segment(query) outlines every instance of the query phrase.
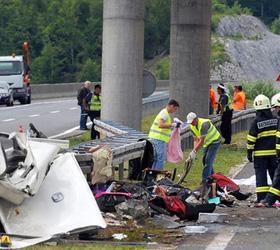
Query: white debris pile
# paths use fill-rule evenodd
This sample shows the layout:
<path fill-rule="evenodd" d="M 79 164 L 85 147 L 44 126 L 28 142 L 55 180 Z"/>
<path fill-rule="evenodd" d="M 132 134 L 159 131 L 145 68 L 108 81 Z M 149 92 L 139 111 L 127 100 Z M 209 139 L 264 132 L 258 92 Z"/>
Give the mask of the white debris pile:
<path fill-rule="evenodd" d="M 1 139 L 0 158 L 0 196 L 2 200 L 0 204 L 0 219 L 5 232 L 0 232 L 11 236 L 10 248 L 19 248 L 28 246 L 42 242 L 61 235 L 81 232 L 87 230 L 106 227 L 106 223 L 103 218 L 95 200 L 77 161 L 73 153 L 61 153 L 61 145 L 66 145 L 63 141 L 47 139 L 37 140 L 33 140 L 29 138 L 23 133 L 13 133 L 5 140 L 12 142 L 13 147 L 5 148 L 5 143 Z"/>

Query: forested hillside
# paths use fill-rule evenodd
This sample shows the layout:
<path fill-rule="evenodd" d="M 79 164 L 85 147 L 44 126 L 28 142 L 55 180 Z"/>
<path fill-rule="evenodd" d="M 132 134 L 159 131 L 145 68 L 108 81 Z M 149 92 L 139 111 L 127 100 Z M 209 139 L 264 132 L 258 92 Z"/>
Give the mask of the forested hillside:
<path fill-rule="evenodd" d="M 21 43 L 26 40 L 30 42 L 31 48 L 31 65 L 33 82 L 62 82 L 81 81 L 86 79 L 90 79 L 96 81 L 100 80 L 102 44 L 102 0 L 0 0 L 0 55 L 7 55 L 13 52 L 21 54 Z M 151 59 L 165 51 L 169 51 L 170 13 L 170 0 L 146 0 L 145 37 L 145 59 Z M 212 30 L 214 31 L 217 24 L 220 18 L 225 15 L 232 15 L 244 13 L 252 13 L 261 17 L 267 24 L 271 24 L 273 20 L 277 18 L 280 11 L 280 0 L 239 1 L 241 6 L 231 0 L 213 0 L 213 7 Z M 279 29 L 280 25 L 277 24 L 278 19 L 273 26 L 275 30 Z"/>

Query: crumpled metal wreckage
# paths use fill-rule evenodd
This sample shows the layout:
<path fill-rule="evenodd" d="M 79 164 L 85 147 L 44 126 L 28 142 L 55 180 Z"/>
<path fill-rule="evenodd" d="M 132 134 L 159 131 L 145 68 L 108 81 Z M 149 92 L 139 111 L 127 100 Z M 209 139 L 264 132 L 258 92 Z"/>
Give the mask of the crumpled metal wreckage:
<path fill-rule="evenodd" d="M 106 227 L 106 223 L 103 218 L 93 195 L 75 158 L 74 154 L 69 152 L 63 153 L 61 149 L 62 142 L 58 140 L 57 141 L 45 139 L 41 141 L 35 140 L 27 137 L 25 133 L 12 133 L 7 140 L 14 146 L 5 149 L 1 140 L 0 145 L 0 218 L 2 226 L 2 232 L 11 237 L 12 244 L 8 247 L 0 247 L 0 249 L 15 248 L 25 247 L 67 234 L 78 233 L 87 230 Z"/>

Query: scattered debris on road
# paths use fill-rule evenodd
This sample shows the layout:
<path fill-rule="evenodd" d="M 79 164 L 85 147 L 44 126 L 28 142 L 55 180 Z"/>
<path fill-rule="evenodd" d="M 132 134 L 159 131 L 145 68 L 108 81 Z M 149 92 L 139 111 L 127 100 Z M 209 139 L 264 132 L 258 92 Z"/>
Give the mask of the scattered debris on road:
<path fill-rule="evenodd" d="M 188 234 L 208 232 L 207 223 L 225 223 L 230 213 L 213 212 L 219 207 L 234 208 L 239 205 L 239 201 L 245 200 L 251 195 L 241 193 L 238 185 L 228 178 L 220 174 L 214 174 L 196 190 L 191 190 L 173 180 L 176 174 L 163 171 L 144 169 L 139 180 L 135 181 L 120 181 L 114 178 L 112 162 L 114 155 L 108 145 L 100 145 L 88 150 L 92 164 L 90 178 L 86 179 L 81 170 L 78 159 L 74 153 L 67 149 L 67 142 L 40 137 L 46 137 L 33 126 L 33 138 L 22 132 L 4 136 L 1 140 L 1 163 L 0 190 L 0 196 L 3 200 L 0 205 L 0 217 L 3 227 L 4 233 L 11 236 L 11 248 L 19 248 L 50 240 L 54 241 L 68 238 L 75 241 L 112 241 L 155 242 L 176 244 L 181 241 L 184 235 Z M 7 142 L 13 147 L 6 147 L 2 146 Z"/>

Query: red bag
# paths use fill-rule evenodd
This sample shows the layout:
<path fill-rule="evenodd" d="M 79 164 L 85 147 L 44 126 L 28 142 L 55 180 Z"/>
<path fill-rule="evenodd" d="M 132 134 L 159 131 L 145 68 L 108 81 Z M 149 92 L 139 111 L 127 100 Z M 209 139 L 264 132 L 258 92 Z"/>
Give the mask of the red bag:
<path fill-rule="evenodd" d="M 239 191 L 240 187 L 237 184 L 227 177 L 220 173 L 215 173 L 211 175 L 210 178 L 214 179 L 218 187 L 223 189 L 227 188 L 225 189 L 229 192 L 232 192 Z"/>
<path fill-rule="evenodd" d="M 165 204 L 166 208 L 166 210 L 177 215 L 178 217 L 182 219 L 186 218 L 187 214 L 187 207 L 181 199 L 177 196 L 167 196 L 164 188 L 160 187 L 157 187 L 156 192 L 163 200 Z"/>

